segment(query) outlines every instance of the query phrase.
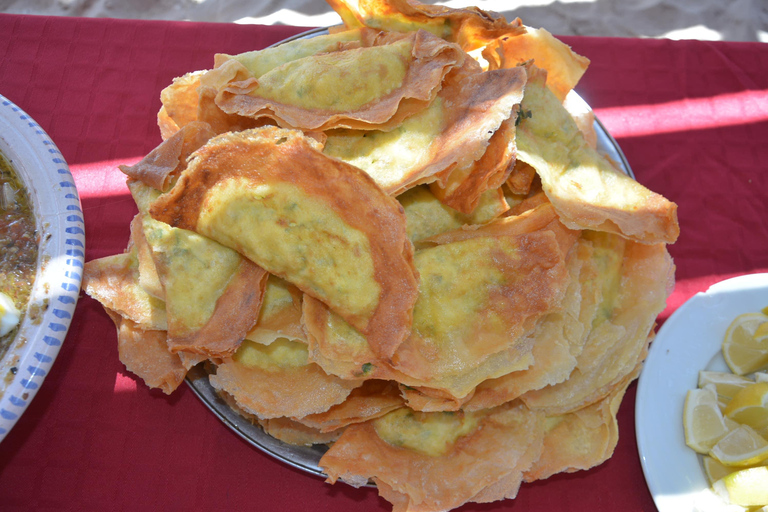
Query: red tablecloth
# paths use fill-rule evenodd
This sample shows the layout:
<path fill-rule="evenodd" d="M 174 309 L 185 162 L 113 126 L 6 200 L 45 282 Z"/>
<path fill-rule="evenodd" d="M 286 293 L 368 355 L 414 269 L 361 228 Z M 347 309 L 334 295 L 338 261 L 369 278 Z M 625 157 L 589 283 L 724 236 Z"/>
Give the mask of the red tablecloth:
<path fill-rule="evenodd" d="M 357 490 L 343 484 L 332 486 L 270 458 L 232 433 L 184 385 L 170 397 L 149 390 L 118 362 L 114 326 L 97 303 L 85 296 L 78 304 L 73 323 L 55 365 L 30 407 L 0 446 L 0 510 L 300 510 L 333 511 L 390 510 L 372 489 Z M 768 44 L 675 41 L 570 37 L 563 39 L 593 63 L 577 89 L 619 141 L 639 181 L 678 203 L 682 235 L 670 249 L 677 265 L 677 287 L 661 320 L 693 294 L 726 277 L 768 269 Z M 298 32 L 301 28 L 0 15 L 0 92 L 29 113 L 46 129 L 71 165 L 86 215 L 87 260 L 123 251 L 135 209 L 116 164 L 136 161 L 161 141 L 156 124 L 160 89 L 185 72 L 212 67 L 215 52 L 236 53 L 260 48 Z M 644 481 L 634 435 L 634 384 L 619 411 L 621 437 L 613 458 L 598 468 L 523 486 L 516 501 L 468 506 L 461 510 L 593 510 L 652 511 L 655 507 Z M 676 421 L 680 418 L 659 418 L 659 422 Z"/>

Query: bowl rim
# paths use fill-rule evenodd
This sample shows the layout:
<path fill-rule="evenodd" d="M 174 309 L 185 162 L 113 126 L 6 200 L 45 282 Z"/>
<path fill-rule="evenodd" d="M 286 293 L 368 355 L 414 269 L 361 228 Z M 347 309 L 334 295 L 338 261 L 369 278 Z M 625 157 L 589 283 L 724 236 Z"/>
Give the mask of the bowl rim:
<path fill-rule="evenodd" d="M 37 272 L 25 313 L 16 337 L 0 360 L 0 442 L 4 439 L 33 399 L 51 369 L 68 331 L 79 296 L 85 255 L 85 228 L 80 198 L 68 165 L 56 145 L 35 120 L 5 96 L 0 95 L 0 117 L 6 126 L 0 131 L 0 151 L 9 162 L 27 190 L 34 212 L 39 243 Z M 37 308 L 39 314 L 31 314 L 31 308 Z"/>

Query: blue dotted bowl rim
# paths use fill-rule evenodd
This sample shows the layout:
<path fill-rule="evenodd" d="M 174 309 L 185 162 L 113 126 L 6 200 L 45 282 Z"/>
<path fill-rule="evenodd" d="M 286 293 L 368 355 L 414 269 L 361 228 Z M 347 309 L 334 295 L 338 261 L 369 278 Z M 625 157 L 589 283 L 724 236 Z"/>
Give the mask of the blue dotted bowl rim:
<path fill-rule="evenodd" d="M 34 209 L 40 243 L 37 274 L 27 310 L 35 306 L 43 312 L 34 321 L 29 314 L 25 315 L 16 338 L 0 361 L 0 441 L 2 441 L 29 405 L 49 373 L 68 331 L 80 291 L 85 251 L 85 228 L 80 198 L 68 165 L 56 145 L 35 120 L 10 100 L 0 94 L 0 151 L 11 164 L 27 189 Z"/>

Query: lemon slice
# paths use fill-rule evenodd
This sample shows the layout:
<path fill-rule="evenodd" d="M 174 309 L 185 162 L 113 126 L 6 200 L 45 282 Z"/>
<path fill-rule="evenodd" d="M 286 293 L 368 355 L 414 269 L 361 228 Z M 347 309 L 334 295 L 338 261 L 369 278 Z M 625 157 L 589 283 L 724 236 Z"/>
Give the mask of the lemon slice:
<path fill-rule="evenodd" d="M 719 480 L 740 469 L 724 465 L 712 457 L 705 455 L 702 458 L 702 462 L 704 470 L 710 485 L 712 485 Z"/>
<path fill-rule="evenodd" d="M 754 339 L 756 343 L 768 343 L 768 321 L 759 325 L 753 335 L 753 339 Z"/>
<path fill-rule="evenodd" d="M 768 372 L 756 372 L 753 376 L 755 380 L 755 382 L 768 382 Z"/>
<path fill-rule="evenodd" d="M 10 297 L 4 293 L 0 292 L 0 336 L 4 336 L 13 330 L 19 322 L 21 314 Z"/>
<path fill-rule="evenodd" d="M 713 457 L 723 464 L 729 466 L 747 466 L 760 464 L 763 460 L 768 460 L 768 442 L 750 427 L 746 425 L 740 425 L 731 431 L 717 442 L 710 451 L 709 455 Z"/>
<path fill-rule="evenodd" d="M 768 316 L 762 313 L 747 313 L 737 316 L 727 329 L 722 346 L 723 355 L 728 366 L 735 374 L 743 375 L 757 371 L 768 367 L 768 337 L 755 338 L 755 334 L 760 327 L 768 321 Z"/>
<path fill-rule="evenodd" d="M 722 413 L 718 406 L 717 395 L 712 386 L 706 388 L 689 390 L 685 400 L 683 421 L 686 444 L 698 453 L 706 454 L 714 447 L 716 443 L 729 432 Z"/>
<path fill-rule="evenodd" d="M 735 394 L 723 411 L 725 416 L 741 424 L 745 424 L 751 427 L 757 432 L 763 436 L 768 435 L 768 382 L 759 382 L 746 386 Z"/>
<path fill-rule="evenodd" d="M 727 372 L 707 371 L 699 371 L 698 387 L 702 388 L 708 385 L 712 385 L 715 387 L 718 397 L 722 400 L 729 402 L 738 392 L 754 382 L 754 381 L 746 377 Z"/>
<path fill-rule="evenodd" d="M 721 496 L 732 504 L 748 507 L 761 506 L 768 505 L 768 466 L 759 466 L 733 472 L 725 476 L 713 485 L 715 491 Z"/>

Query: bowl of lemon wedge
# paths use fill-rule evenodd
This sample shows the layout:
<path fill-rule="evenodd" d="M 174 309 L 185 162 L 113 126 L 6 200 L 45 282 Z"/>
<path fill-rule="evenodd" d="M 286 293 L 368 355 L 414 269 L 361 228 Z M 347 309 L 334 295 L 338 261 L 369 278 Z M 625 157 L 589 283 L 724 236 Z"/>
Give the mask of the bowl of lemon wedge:
<path fill-rule="evenodd" d="M 768 510 L 768 274 L 751 274 L 723 281 L 692 297 L 665 322 L 652 346 L 638 385 L 636 404 L 636 428 L 639 454 L 649 488 L 659 511 L 739 511 Z"/>

